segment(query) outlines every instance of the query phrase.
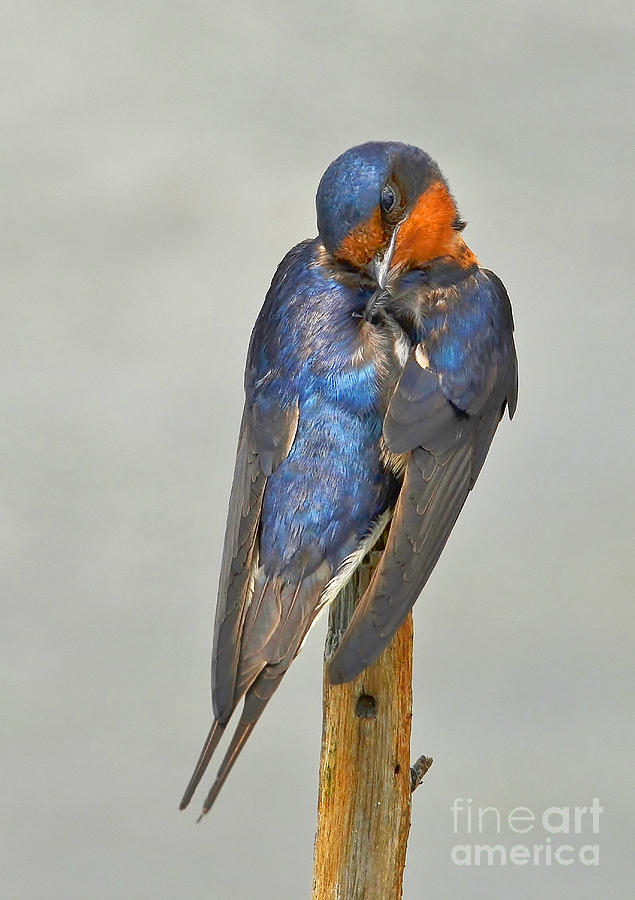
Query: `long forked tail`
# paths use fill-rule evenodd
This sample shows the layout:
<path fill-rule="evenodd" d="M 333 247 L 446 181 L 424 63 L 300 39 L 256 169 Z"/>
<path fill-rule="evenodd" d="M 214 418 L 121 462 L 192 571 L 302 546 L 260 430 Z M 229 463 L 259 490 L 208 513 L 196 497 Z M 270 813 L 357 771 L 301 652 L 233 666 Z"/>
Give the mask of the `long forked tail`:
<path fill-rule="evenodd" d="M 210 810 L 247 739 L 283 676 L 284 671 L 275 671 L 273 667 L 266 667 L 260 674 L 246 693 L 244 704 L 239 721 L 227 751 L 219 769 L 215 780 L 206 798 L 198 822 Z M 215 720 L 204 745 L 192 776 L 179 806 L 182 811 L 187 807 L 205 771 L 227 725 Z"/>
<path fill-rule="evenodd" d="M 187 808 L 200 781 L 224 732 L 225 726 L 221 724 L 218 720 L 214 720 L 209 733 L 189 782 L 179 805 L 180 810 Z"/>

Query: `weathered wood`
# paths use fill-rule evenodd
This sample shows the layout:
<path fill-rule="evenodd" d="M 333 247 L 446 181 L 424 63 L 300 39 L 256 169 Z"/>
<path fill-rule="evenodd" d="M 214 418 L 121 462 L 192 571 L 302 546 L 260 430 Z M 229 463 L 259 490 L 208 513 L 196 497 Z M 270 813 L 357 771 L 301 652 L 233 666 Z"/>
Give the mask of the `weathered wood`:
<path fill-rule="evenodd" d="M 312 900 L 400 900 L 411 812 L 410 738 L 412 711 L 412 653 L 413 627 L 411 614 L 378 660 L 353 681 L 342 685 L 330 685 L 326 676 L 326 667 L 345 630 L 357 600 L 367 585 L 373 568 L 381 554 L 374 551 L 331 606 L 325 652 L 325 671 L 323 687 L 323 725 Z"/>
<path fill-rule="evenodd" d="M 422 783 L 423 779 L 429 770 L 433 762 L 433 758 L 423 755 L 419 757 L 411 768 L 411 791 L 413 794 L 417 787 Z"/>

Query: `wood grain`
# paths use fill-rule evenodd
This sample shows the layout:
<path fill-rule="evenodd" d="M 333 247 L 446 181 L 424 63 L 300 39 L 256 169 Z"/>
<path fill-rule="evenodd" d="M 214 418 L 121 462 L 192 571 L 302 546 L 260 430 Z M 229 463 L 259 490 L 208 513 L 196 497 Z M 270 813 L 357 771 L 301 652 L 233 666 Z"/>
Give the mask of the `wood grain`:
<path fill-rule="evenodd" d="M 340 685 L 330 685 L 326 676 L 326 667 L 348 623 L 357 599 L 363 592 L 381 552 L 373 552 L 331 606 L 325 653 L 325 671 L 323 687 L 323 723 L 318 806 L 318 823 L 315 846 L 313 900 L 399 900 L 402 896 L 402 884 L 411 814 L 410 740 L 412 709 L 412 653 L 413 627 L 411 614 L 379 659 L 352 682 Z"/>

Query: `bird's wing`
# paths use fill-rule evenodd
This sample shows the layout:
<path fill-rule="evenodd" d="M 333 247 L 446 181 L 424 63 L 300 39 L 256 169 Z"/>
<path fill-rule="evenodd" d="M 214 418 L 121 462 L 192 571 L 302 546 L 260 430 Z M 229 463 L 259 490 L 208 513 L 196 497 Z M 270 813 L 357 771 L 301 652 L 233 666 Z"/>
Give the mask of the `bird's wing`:
<path fill-rule="evenodd" d="M 390 402 L 384 423 L 384 438 L 390 451 L 407 454 L 406 470 L 383 555 L 368 588 L 359 603 L 329 668 L 329 679 L 337 684 L 352 679 L 377 658 L 404 620 L 431 573 L 482 466 L 498 424 L 507 405 L 511 417 L 516 407 L 517 371 L 510 303 L 501 281 L 483 270 L 475 287 L 479 294 L 460 321 L 474 320 L 469 342 L 464 340 L 465 354 L 457 366 L 456 344 L 439 342 L 430 358 L 425 347 L 419 344 L 408 359 Z M 452 340 L 451 321 L 447 339 Z"/>
<path fill-rule="evenodd" d="M 316 276 L 310 265 L 315 242 L 308 241 L 291 251 L 279 266 L 253 331 L 248 355 L 245 382 L 246 399 L 230 501 L 217 604 L 212 661 L 212 698 L 215 718 L 181 802 L 182 809 L 188 805 L 238 703 L 244 696 L 244 704 L 234 734 L 202 810 L 209 810 L 245 742 L 296 653 L 312 621 L 320 595 L 334 573 L 319 541 L 303 538 L 301 509 L 310 506 L 312 478 L 308 472 L 306 492 L 298 483 L 298 471 L 292 467 L 282 478 L 283 464 L 290 453 L 298 432 L 300 374 L 304 364 L 294 352 L 289 336 L 294 333 L 292 320 L 302 306 L 297 295 L 305 281 L 314 303 Z M 286 493 L 295 481 L 295 500 Z M 274 515 L 267 519 L 267 503 Z M 341 543 L 346 546 L 347 535 L 343 535 Z"/>
<path fill-rule="evenodd" d="M 257 558 L 258 537 L 262 505 L 267 479 L 288 454 L 295 436 L 299 416 L 297 398 L 284 409 L 262 402 L 257 396 L 249 397 L 243 413 L 234 475 L 230 498 L 219 584 L 212 658 L 212 691 L 214 712 L 217 719 L 224 722 L 235 706 L 234 691 L 241 648 L 241 641 L 248 601 L 254 586 L 252 581 Z"/>
<path fill-rule="evenodd" d="M 247 399 L 243 413 L 226 527 L 216 612 L 212 659 L 212 693 L 214 721 L 180 804 L 181 810 L 187 807 L 223 734 L 226 725 L 240 698 L 252 681 L 258 681 L 259 668 L 236 692 L 236 685 L 241 656 L 247 609 L 254 589 L 253 579 L 258 555 L 258 542 L 262 505 L 267 480 L 288 454 L 294 440 L 299 414 L 297 397 L 281 407 L 267 401 L 266 393 L 260 396 L 247 384 Z M 246 707 L 214 787 L 215 793 L 208 798 L 208 809 L 211 804 L 270 694 L 259 704 L 262 687 L 256 690 Z"/>

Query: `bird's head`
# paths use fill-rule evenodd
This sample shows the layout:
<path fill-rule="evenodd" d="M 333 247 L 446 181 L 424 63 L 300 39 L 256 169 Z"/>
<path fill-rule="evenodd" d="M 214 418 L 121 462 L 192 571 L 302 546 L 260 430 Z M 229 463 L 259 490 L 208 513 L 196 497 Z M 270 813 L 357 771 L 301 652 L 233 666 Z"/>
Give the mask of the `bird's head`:
<path fill-rule="evenodd" d="M 372 273 L 382 288 L 389 271 L 419 268 L 442 256 L 452 256 L 465 262 L 465 246 L 459 233 L 464 226 L 447 184 L 438 166 L 430 156 L 416 147 L 396 142 L 370 142 L 349 149 L 332 162 L 321 179 L 316 196 L 318 231 L 325 248 L 340 262 L 354 269 Z"/>

